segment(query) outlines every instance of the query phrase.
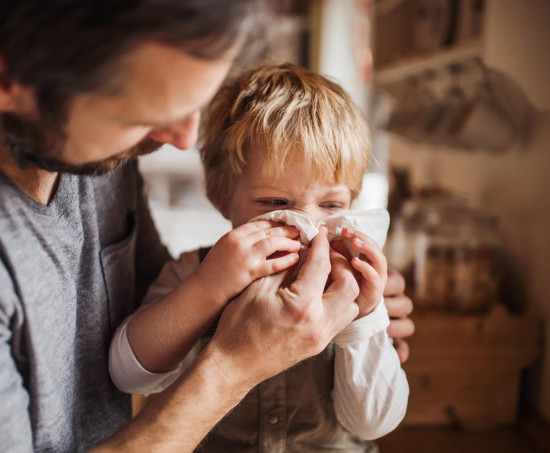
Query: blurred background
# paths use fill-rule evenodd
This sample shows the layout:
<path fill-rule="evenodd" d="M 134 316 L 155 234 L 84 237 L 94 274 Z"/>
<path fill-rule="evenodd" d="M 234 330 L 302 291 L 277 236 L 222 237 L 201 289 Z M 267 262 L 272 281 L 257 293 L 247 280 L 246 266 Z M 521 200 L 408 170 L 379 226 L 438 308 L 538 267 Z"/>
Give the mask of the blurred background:
<path fill-rule="evenodd" d="M 383 453 L 408 451 L 529 452 L 550 451 L 550 339 L 543 331 L 550 322 L 550 94 L 550 0 L 283 0 L 274 3 L 265 42 L 239 66 L 265 61 L 293 61 L 335 79 L 348 91 L 367 116 L 373 132 L 373 158 L 355 207 L 364 209 L 386 207 L 392 219 L 390 236 L 385 250 L 390 264 L 406 276 L 408 294 L 414 299 L 417 331 L 410 341 L 411 357 L 404 365 L 411 387 L 408 413 L 401 427 L 378 442 Z M 204 198 L 200 160 L 196 150 L 181 151 L 167 146 L 161 152 L 142 157 L 140 163 L 156 224 L 172 254 L 214 243 L 231 226 Z"/>

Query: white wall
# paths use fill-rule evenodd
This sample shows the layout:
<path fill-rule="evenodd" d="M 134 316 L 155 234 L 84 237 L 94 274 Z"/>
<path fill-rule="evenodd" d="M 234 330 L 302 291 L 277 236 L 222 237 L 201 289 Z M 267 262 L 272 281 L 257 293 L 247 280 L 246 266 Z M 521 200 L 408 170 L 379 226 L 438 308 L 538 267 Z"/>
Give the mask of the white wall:
<path fill-rule="evenodd" d="M 140 157 L 140 169 L 146 183 L 152 215 L 161 238 L 168 248 L 173 257 L 177 257 L 181 252 L 195 249 L 199 247 L 213 245 L 224 234 L 231 229 L 231 225 L 210 203 L 206 197 L 202 180 L 202 169 L 199 155 L 196 149 L 182 151 L 166 144 L 160 151 Z"/>
<path fill-rule="evenodd" d="M 366 82 L 367 75 L 361 65 L 359 52 L 364 51 L 368 52 L 368 42 L 359 43 L 358 40 L 363 37 L 366 42 L 370 34 L 370 27 L 366 12 L 359 8 L 356 0 L 319 0 L 311 2 L 315 11 L 313 15 L 317 21 L 314 25 L 311 51 L 314 55 L 311 62 L 311 69 L 338 82 L 350 95 L 354 101 L 363 111 L 367 111 L 367 94 L 368 88 Z"/>
<path fill-rule="evenodd" d="M 523 149 L 516 148 L 497 154 L 490 154 L 484 151 L 468 152 L 423 146 L 392 137 L 390 156 L 392 165 L 406 166 L 411 169 L 412 182 L 415 186 L 428 185 L 438 183 L 442 186 L 468 195 L 474 205 L 488 210 L 500 216 L 510 264 L 517 270 L 511 278 L 508 295 L 511 303 L 535 313 L 550 327 L 550 113 L 540 113 L 535 116 L 528 145 Z M 550 422 L 550 335 L 546 334 L 544 342 L 544 349 L 540 360 L 526 383 L 531 402 L 546 419 Z"/>

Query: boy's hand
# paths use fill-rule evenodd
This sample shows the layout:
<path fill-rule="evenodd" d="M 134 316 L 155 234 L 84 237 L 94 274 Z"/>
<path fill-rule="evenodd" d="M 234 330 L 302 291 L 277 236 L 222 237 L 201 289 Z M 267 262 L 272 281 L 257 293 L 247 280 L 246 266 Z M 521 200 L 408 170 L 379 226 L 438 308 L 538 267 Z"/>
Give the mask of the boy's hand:
<path fill-rule="evenodd" d="M 405 295 L 405 280 L 400 273 L 392 269 L 387 269 L 387 278 L 383 288 L 384 301 L 390 318 L 390 324 L 387 330 L 389 336 L 393 339 L 393 343 L 399 357 L 401 363 L 405 362 L 409 357 L 409 344 L 403 339 L 412 335 L 416 329 L 414 323 L 409 317 L 413 309 L 413 303 L 411 299 Z M 331 246 L 336 250 L 351 260 L 351 255 L 342 241 L 332 241 Z M 378 301 L 375 301 L 371 310 L 375 307 Z M 376 244 L 374 248 L 379 250 Z M 350 238 L 345 236 L 348 240 Z M 359 298 L 358 303 L 360 304 Z"/>
<path fill-rule="evenodd" d="M 295 227 L 283 225 L 273 222 L 263 220 L 241 225 L 226 234 L 217 242 L 197 269 L 196 276 L 208 293 L 218 302 L 224 304 L 236 296 L 254 280 L 286 269 L 296 264 L 299 258 L 298 252 L 301 246 L 298 240 L 299 232 Z M 273 256 L 278 252 L 285 252 Z"/>
<path fill-rule="evenodd" d="M 387 279 L 387 262 L 380 247 L 375 241 L 364 234 L 351 228 L 344 228 L 342 233 L 344 238 L 350 241 L 352 248 L 356 251 L 360 253 L 359 257 L 352 258 L 350 262 L 352 267 L 357 271 L 360 291 L 357 301 L 359 308 L 359 312 L 358 319 L 368 314 L 375 308 L 382 298 L 383 292 Z"/>
<path fill-rule="evenodd" d="M 289 272 L 283 272 L 260 279 L 252 284 L 237 298 L 228 304 L 223 313 L 214 337 L 202 353 L 212 353 L 219 371 L 232 384 L 244 384 L 248 390 L 253 386 L 304 359 L 322 351 L 331 339 L 357 316 L 358 310 L 356 300 L 359 289 L 348 260 L 329 248 L 326 229 L 322 228 L 320 234 L 313 240 L 311 249 L 295 281 L 288 287 L 283 286 Z"/>

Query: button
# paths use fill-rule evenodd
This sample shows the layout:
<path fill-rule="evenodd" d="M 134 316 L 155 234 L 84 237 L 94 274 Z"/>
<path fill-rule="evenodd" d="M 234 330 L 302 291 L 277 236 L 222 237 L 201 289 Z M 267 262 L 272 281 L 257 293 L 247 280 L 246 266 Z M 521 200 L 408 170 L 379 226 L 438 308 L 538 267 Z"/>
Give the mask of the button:
<path fill-rule="evenodd" d="M 276 415 L 269 415 L 267 419 L 268 423 L 274 425 L 278 423 L 279 419 Z"/>

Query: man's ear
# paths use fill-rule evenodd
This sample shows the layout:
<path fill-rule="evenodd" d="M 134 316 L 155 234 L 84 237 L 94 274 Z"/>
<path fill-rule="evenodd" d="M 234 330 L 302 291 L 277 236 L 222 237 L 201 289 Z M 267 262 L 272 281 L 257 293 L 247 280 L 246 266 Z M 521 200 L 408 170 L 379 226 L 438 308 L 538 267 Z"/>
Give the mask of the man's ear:
<path fill-rule="evenodd" d="M 15 109 L 15 101 L 13 93 L 13 82 L 9 78 L 6 73 L 5 68 L 5 62 L 4 58 L 2 54 L 0 54 L 0 112 L 11 111 Z"/>

